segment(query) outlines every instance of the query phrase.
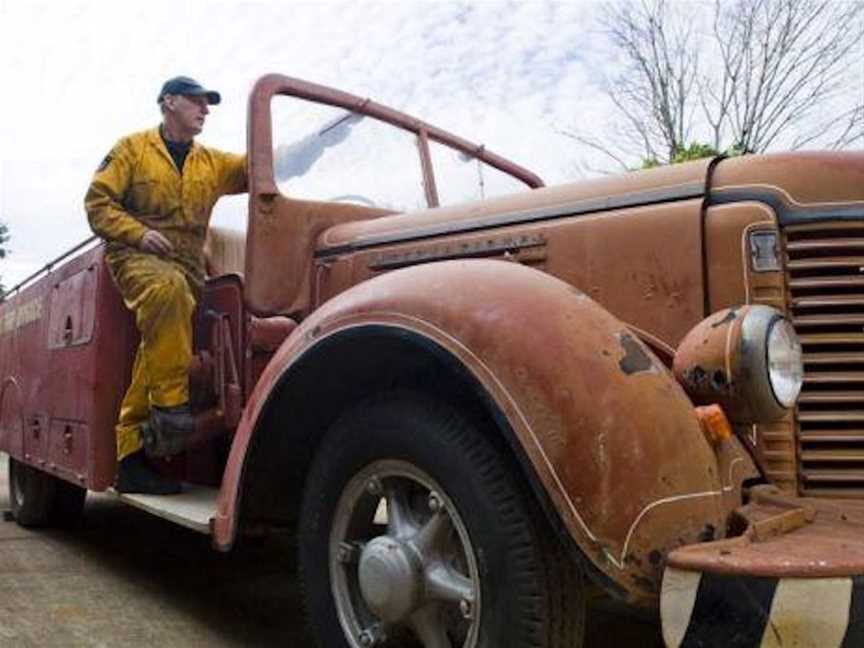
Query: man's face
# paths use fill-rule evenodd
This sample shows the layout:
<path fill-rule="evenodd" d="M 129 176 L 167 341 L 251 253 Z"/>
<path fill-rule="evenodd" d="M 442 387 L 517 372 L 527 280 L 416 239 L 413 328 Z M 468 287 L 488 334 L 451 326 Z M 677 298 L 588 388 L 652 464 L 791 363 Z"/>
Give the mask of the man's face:
<path fill-rule="evenodd" d="M 168 108 L 177 124 L 180 128 L 188 132 L 198 134 L 202 131 L 206 116 L 209 112 L 207 100 L 205 96 L 182 95 L 172 95 L 165 98 L 168 102 Z"/>

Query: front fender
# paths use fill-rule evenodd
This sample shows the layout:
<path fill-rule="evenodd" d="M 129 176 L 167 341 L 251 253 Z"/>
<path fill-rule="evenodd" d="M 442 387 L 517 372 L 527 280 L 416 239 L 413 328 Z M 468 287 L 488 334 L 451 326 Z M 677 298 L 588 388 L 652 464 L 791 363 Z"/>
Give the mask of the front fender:
<path fill-rule="evenodd" d="M 570 535 L 592 563 L 636 599 L 655 596 L 664 555 L 674 547 L 711 537 L 724 526 L 723 485 L 715 456 L 701 432 L 691 403 L 671 374 L 630 330 L 590 298 L 563 282 L 539 271 L 505 261 L 471 260 L 422 265 L 391 272 L 358 285 L 330 300 L 303 322 L 281 346 L 257 384 L 237 430 L 222 486 L 214 529 L 216 545 L 226 547 L 233 542 L 245 455 L 267 402 L 291 367 L 329 337 L 352 328 L 374 325 L 410 331 L 443 349 L 469 371 L 501 412 Z"/>

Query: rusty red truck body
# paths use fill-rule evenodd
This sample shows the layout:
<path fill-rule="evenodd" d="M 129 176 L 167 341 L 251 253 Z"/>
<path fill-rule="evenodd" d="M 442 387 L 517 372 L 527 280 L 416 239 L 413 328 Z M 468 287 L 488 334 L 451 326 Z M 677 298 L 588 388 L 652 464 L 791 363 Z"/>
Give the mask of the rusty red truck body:
<path fill-rule="evenodd" d="M 116 495 L 134 505 L 210 536 L 216 549 L 229 550 L 244 532 L 296 534 L 311 621 L 321 646 L 523 647 L 581 646 L 587 593 L 593 590 L 660 613 L 668 646 L 863 645 L 864 524 L 864 153 L 797 153 L 712 159 L 548 188 L 532 173 L 478 145 L 372 101 L 292 78 L 272 75 L 260 79 L 250 95 L 248 125 L 248 225 L 243 231 L 213 227 L 208 245 L 210 277 L 195 316 L 195 356 L 189 379 L 197 421 L 196 446 L 158 466 L 186 484 L 177 496 Z M 13 289 L 0 306 L 0 449 L 10 455 L 11 506 L 20 524 L 43 525 L 75 519 L 88 491 L 110 491 L 117 471 L 114 426 L 139 339 L 107 270 L 100 241 L 89 241 Z"/>

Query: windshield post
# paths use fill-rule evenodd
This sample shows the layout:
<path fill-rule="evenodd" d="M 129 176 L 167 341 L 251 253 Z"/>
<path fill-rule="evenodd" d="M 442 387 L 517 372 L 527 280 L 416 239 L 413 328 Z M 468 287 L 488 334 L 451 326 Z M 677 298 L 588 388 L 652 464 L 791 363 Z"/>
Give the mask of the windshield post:
<path fill-rule="evenodd" d="M 417 134 L 418 142 L 418 152 L 419 152 L 424 185 L 428 207 L 438 207 L 440 203 L 430 154 L 427 130 L 421 126 Z"/>

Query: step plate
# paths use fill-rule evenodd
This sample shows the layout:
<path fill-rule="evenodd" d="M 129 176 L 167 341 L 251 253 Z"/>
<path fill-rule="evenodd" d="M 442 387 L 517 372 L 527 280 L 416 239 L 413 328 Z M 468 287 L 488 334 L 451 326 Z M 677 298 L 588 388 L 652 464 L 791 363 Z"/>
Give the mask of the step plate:
<path fill-rule="evenodd" d="M 119 493 L 112 488 L 107 493 L 126 503 L 149 513 L 198 532 L 210 535 L 212 531 L 210 521 L 215 515 L 219 490 L 191 484 L 184 484 L 182 493 L 171 495 L 157 495 L 127 494 Z"/>

